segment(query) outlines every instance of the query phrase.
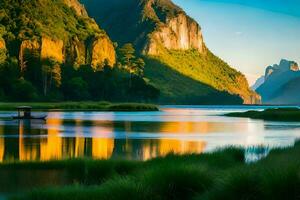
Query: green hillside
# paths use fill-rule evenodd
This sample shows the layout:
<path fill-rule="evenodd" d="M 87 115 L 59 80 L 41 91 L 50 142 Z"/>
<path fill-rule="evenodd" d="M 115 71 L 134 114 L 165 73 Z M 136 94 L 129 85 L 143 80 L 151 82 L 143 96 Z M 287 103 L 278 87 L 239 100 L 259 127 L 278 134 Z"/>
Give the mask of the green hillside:
<path fill-rule="evenodd" d="M 21 3 L 17 0 L 6 0 L 0 2 L 0 19 L 1 23 L 0 25 L 1 35 L 5 38 L 7 42 L 18 40 L 32 39 L 44 35 L 46 35 L 54 39 L 59 39 L 66 40 L 71 37 L 76 36 L 81 40 L 84 40 L 91 36 L 95 35 L 97 33 L 102 33 L 103 31 L 99 29 L 96 23 L 91 18 L 84 16 L 78 16 L 74 9 L 69 8 L 64 2 L 63 0 L 56 0 L 52 1 L 46 0 L 25 0 Z"/>
<path fill-rule="evenodd" d="M 239 84 L 234 82 L 235 75 L 236 71 L 231 68 L 215 68 L 214 65 L 208 65 L 211 63 L 216 63 L 221 61 L 219 60 L 213 60 L 217 57 L 202 56 L 197 51 L 192 50 L 188 51 L 165 51 L 165 53 L 158 56 L 145 57 L 146 62 L 145 75 L 150 81 L 150 83 L 161 90 L 161 102 L 167 103 L 170 102 L 174 103 L 178 102 L 186 104 L 220 104 L 220 99 L 222 99 L 222 104 L 239 104 L 243 103 L 242 99 L 237 95 L 232 95 L 225 91 L 225 87 L 234 87 Z M 217 81 L 211 75 L 219 77 Z M 219 90 L 224 90 L 224 92 L 220 92 Z M 231 79 L 231 82 L 226 81 Z M 220 63 L 225 65 L 225 63 Z"/>
<path fill-rule="evenodd" d="M 117 61 L 116 52 L 122 46 L 116 47 L 107 35 L 87 13 L 84 7 L 76 0 L 6 0 L 0 2 L 0 101 L 57 101 L 74 100 L 79 101 L 83 100 L 106 101 L 155 101 L 159 93 L 157 89 L 145 82 L 142 72 L 136 73 L 136 68 L 143 68 L 144 62 L 135 54 L 134 50 L 119 55 Z M 122 61 L 127 56 L 131 56 L 130 64 L 135 65 L 128 68 Z"/>
<path fill-rule="evenodd" d="M 159 41 L 155 44 L 155 48 L 160 50 L 157 55 L 149 55 L 145 50 L 149 45 L 150 41 L 156 41 L 157 38 L 164 37 L 162 41 L 170 40 L 167 43 L 178 45 L 181 41 L 173 30 L 181 30 L 173 27 L 182 24 L 182 16 L 186 16 L 187 25 L 194 24 L 188 31 L 190 35 L 195 38 L 199 33 L 196 29 L 197 23 L 185 14 L 184 11 L 169 0 L 130 0 L 126 1 L 114 0 L 100 0 L 96 1 L 86 0 L 82 0 L 90 14 L 107 32 L 113 40 L 121 44 L 125 42 L 131 42 L 143 54 L 146 61 L 145 72 L 146 78 L 150 80 L 150 83 L 161 90 L 161 102 L 166 103 L 170 102 L 199 104 L 206 103 L 220 104 L 227 103 L 237 104 L 238 103 L 258 103 L 259 99 L 258 95 L 249 89 L 248 83 L 244 75 L 232 68 L 226 63 L 217 57 L 207 49 L 203 43 L 203 51 L 191 48 L 182 50 L 174 45 L 174 50 L 168 49 Z M 226 96 L 226 98 L 218 98 L 221 96 Z M 199 37 L 199 43 L 203 42 Z M 172 25 L 168 24 L 172 21 Z"/>

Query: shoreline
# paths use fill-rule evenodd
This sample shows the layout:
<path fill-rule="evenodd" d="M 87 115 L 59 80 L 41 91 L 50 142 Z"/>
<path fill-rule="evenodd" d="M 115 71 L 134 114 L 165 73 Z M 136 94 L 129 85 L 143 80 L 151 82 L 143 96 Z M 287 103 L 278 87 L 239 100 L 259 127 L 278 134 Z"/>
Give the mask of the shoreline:
<path fill-rule="evenodd" d="M 17 106 L 28 106 L 32 107 L 32 111 L 45 111 L 49 112 L 62 111 L 66 112 L 85 111 L 91 111 L 89 112 L 96 111 L 101 111 L 105 112 L 116 111 L 124 112 L 147 111 L 159 111 L 159 107 L 153 104 L 139 103 L 121 103 L 99 102 L 57 102 L 53 103 L 49 102 L 29 102 L 23 103 L 25 102 L 19 102 L 21 103 L 15 102 L 17 103 L 0 103 L 0 111 L 15 111 Z"/>
<path fill-rule="evenodd" d="M 262 111 L 258 111 L 252 110 L 244 112 L 234 112 L 225 114 L 222 116 L 233 117 L 238 117 L 254 119 L 258 119 L 272 121 L 294 122 L 299 122 L 300 120 L 300 109 L 295 107 L 292 107 L 288 108 L 272 108 L 266 109 Z"/>

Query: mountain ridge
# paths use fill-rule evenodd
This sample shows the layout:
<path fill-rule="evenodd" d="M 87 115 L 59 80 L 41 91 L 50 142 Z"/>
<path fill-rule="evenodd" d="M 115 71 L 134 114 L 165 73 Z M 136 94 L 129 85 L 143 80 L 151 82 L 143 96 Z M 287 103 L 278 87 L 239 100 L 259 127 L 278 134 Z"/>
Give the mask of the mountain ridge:
<path fill-rule="evenodd" d="M 263 103 L 279 103 L 281 104 L 290 102 L 291 101 L 286 101 L 283 99 L 287 99 L 287 93 L 292 94 L 289 92 L 284 90 L 286 89 L 283 89 L 289 87 L 286 85 L 290 85 L 290 82 L 295 82 L 295 80 L 299 80 L 300 74 L 299 67 L 297 63 L 293 61 L 289 61 L 285 59 L 282 59 L 279 64 L 276 64 L 269 66 L 266 68 L 264 77 L 265 77 L 264 81 L 256 90 L 256 92 L 260 94 L 262 98 Z M 281 96 L 285 93 L 285 97 Z M 292 96 L 290 96 L 289 99 L 292 99 Z M 300 98 L 298 101 L 300 102 Z"/>
<path fill-rule="evenodd" d="M 161 68 L 169 67 L 171 69 L 176 71 L 184 76 L 191 77 L 196 81 L 211 86 L 211 91 L 202 94 L 203 99 L 215 92 L 226 92 L 230 95 L 237 95 L 241 97 L 246 104 L 259 103 L 261 98 L 254 92 L 250 90 L 248 83 L 244 75 L 230 67 L 228 64 L 222 61 L 211 53 L 204 43 L 200 25 L 190 17 L 179 7 L 169 0 L 129 0 L 125 2 L 118 0 L 101 0 L 97 1 L 89 0 L 82 1 L 90 14 L 107 32 L 112 39 L 122 45 L 129 42 L 134 44 L 144 56 L 158 61 L 154 64 L 162 63 Z M 146 70 L 152 73 L 145 73 L 146 77 L 155 85 L 161 88 L 164 95 L 174 93 L 176 89 L 171 85 L 169 87 L 163 87 L 155 83 L 156 75 L 154 71 L 149 69 L 152 63 L 147 61 Z M 181 79 L 177 79 L 177 87 L 182 87 L 182 96 L 187 95 L 188 87 L 183 87 L 184 84 Z M 179 67 L 176 62 L 180 62 L 178 63 L 185 67 Z M 163 84 L 171 84 L 167 80 Z M 157 70 L 164 71 L 157 66 Z M 199 93 L 195 89 L 193 93 Z M 186 60 L 187 57 L 193 60 Z M 182 59 L 177 59 L 176 55 Z M 211 98 L 216 98 L 212 94 Z M 196 54 L 193 50 L 197 50 Z M 162 88 L 169 88 L 165 90 Z M 106 5 L 105 7 L 100 5 Z"/>

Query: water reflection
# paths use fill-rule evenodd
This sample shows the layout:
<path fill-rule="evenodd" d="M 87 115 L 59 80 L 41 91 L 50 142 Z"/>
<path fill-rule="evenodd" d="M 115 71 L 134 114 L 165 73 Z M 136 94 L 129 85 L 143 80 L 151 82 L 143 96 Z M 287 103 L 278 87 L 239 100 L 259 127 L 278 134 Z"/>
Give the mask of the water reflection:
<path fill-rule="evenodd" d="M 116 113 L 92 112 L 52 112 L 45 123 L 38 121 L 14 121 L 3 119 L 13 113 L 5 112 L 0 112 L 0 162 L 39 160 L 46 161 L 70 158 L 89 157 L 97 159 L 120 158 L 145 160 L 159 156 L 164 156 L 172 152 L 177 154 L 196 153 L 211 151 L 224 146 L 234 145 L 246 147 L 259 146 L 261 149 L 247 148 L 246 159 L 254 160 L 256 158 L 260 158 L 268 154 L 271 147 L 292 146 L 296 139 L 300 137 L 300 123 L 266 122 L 259 120 L 253 120 L 241 118 L 230 118 L 219 116 L 220 113 L 229 112 L 233 110 L 220 109 L 216 110 L 191 108 L 167 108 L 159 112 Z"/>
<path fill-rule="evenodd" d="M 128 139 L 116 139 L 113 137 L 114 133 L 114 127 L 124 129 L 127 134 L 130 134 L 132 130 L 136 131 L 131 122 L 120 123 L 92 121 L 92 125 L 85 125 L 83 121 L 79 119 L 75 120 L 72 129 L 74 132 L 74 137 L 64 137 L 63 134 L 70 125 L 64 126 L 62 113 L 51 113 L 51 117 L 44 124 L 39 121 L 9 121 L 0 126 L 0 161 L 4 162 L 20 160 L 20 161 L 39 160 L 43 161 L 70 158 L 89 157 L 97 159 L 107 159 L 112 157 L 119 158 L 136 159 L 145 160 L 159 156 L 163 156 L 171 152 L 179 154 L 190 153 L 200 153 L 204 151 L 206 143 L 202 141 L 190 141 L 171 139 L 140 139 L 136 140 Z M 160 127 L 162 132 L 175 132 L 182 131 L 182 129 L 170 129 L 173 125 L 166 124 Z M 180 126 L 186 127 L 186 125 L 180 123 L 175 127 Z M 91 137 L 84 137 L 89 133 Z"/>

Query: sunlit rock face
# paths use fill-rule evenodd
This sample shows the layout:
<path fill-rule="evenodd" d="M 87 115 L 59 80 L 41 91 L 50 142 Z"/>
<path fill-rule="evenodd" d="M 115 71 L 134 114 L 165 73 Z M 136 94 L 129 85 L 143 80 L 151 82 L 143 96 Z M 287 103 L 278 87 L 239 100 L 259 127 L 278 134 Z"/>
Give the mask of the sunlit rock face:
<path fill-rule="evenodd" d="M 6 59 L 6 50 L 7 52 L 6 47 L 5 40 L 0 37 L 0 63 L 3 63 Z"/>
<path fill-rule="evenodd" d="M 51 59 L 61 64 L 67 64 L 77 68 L 83 65 L 91 65 L 94 70 L 101 70 L 105 64 L 106 65 L 113 67 L 116 61 L 115 49 L 113 43 L 104 31 L 100 29 L 96 22 L 88 16 L 87 12 L 82 4 L 77 0 L 68 0 L 56 1 L 44 0 L 44 6 L 48 9 L 53 9 L 54 13 L 58 13 L 66 17 L 67 14 L 71 19 L 57 18 L 57 23 L 61 24 L 65 23 L 65 26 L 60 27 L 59 31 L 55 32 L 51 32 L 55 27 L 43 22 L 47 20 L 38 21 L 38 19 L 34 19 L 36 22 L 35 26 L 40 27 L 41 31 L 36 32 L 32 31 L 28 35 L 24 34 L 27 29 L 32 30 L 21 23 L 19 32 L 12 32 L 17 40 L 13 42 L 4 40 L 0 34 L 0 62 L 6 59 L 6 55 L 12 55 L 18 57 L 20 67 L 22 68 L 26 67 L 27 60 L 32 54 L 36 58 L 42 60 Z M 33 12 L 37 9 L 38 2 L 29 1 L 22 4 L 20 2 L 20 6 L 28 7 L 32 6 Z M 70 21 L 76 24 L 80 24 L 80 31 L 76 32 L 74 29 L 73 24 L 67 23 L 63 20 Z M 41 13 L 41 17 L 50 20 L 48 13 Z M 12 20 L 19 20 L 19 16 L 11 16 Z M 61 6 L 65 3 L 68 6 Z M 70 11 L 69 6 L 74 12 Z M 11 47 L 12 42 L 15 46 Z"/>
<path fill-rule="evenodd" d="M 5 42 L 0 36 L 0 49 L 5 49 L 6 47 Z"/>
<path fill-rule="evenodd" d="M 114 47 L 112 43 L 109 39 L 108 37 L 104 36 L 100 37 L 98 37 L 94 38 L 90 47 L 91 53 L 91 64 L 94 69 L 97 70 L 99 67 L 102 68 L 104 64 L 108 64 L 107 65 L 112 67 L 115 64 L 116 60 L 115 52 Z"/>
<path fill-rule="evenodd" d="M 24 54 L 33 54 L 34 52 L 39 54 L 41 60 L 52 59 L 60 63 L 68 62 L 78 68 L 81 65 L 89 64 L 96 70 L 100 70 L 106 64 L 112 67 L 116 61 L 115 50 L 113 45 L 109 38 L 105 35 L 94 37 L 94 39 L 90 42 L 90 45 L 86 45 L 87 41 L 81 41 L 76 38 L 72 39 L 69 43 L 64 43 L 62 40 L 52 39 L 48 37 L 43 37 L 39 40 L 25 40 L 21 42 L 19 54 L 19 60 L 21 61 L 25 58 Z"/>
<path fill-rule="evenodd" d="M 200 53 L 204 53 L 204 44 L 201 29 L 199 25 L 192 19 L 183 13 L 179 13 L 178 16 L 167 18 L 165 23 L 162 23 L 157 30 L 152 33 L 148 42 L 145 47 L 144 54 L 155 55 L 159 54 L 159 50 L 161 46 L 166 48 L 170 50 L 180 50 L 197 49 Z"/>
<path fill-rule="evenodd" d="M 64 56 L 63 52 L 64 44 L 62 40 L 57 40 L 46 37 L 42 37 L 41 42 L 41 60 L 51 58 L 61 63 L 64 61 Z"/>
<path fill-rule="evenodd" d="M 77 15 L 82 16 L 88 17 L 87 11 L 86 10 L 82 4 L 79 4 L 81 3 L 77 0 L 64 0 L 65 4 L 66 4 L 70 7 L 74 9 L 77 14 Z"/>

